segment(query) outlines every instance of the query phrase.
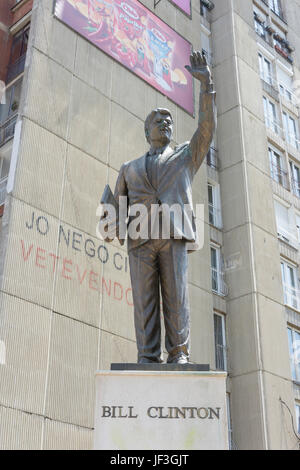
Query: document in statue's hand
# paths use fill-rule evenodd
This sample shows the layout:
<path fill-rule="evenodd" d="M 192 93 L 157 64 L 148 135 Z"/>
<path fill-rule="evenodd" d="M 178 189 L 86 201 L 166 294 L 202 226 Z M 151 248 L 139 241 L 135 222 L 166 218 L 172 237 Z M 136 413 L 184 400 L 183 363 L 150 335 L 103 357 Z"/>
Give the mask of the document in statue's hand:
<path fill-rule="evenodd" d="M 109 223 L 112 231 L 116 230 L 116 234 L 119 241 L 122 246 L 124 245 L 125 241 L 119 237 L 119 228 L 118 226 L 119 222 L 118 218 L 119 212 L 119 206 L 113 194 L 109 185 L 107 184 L 102 195 L 100 203 L 104 205 L 108 204 L 112 205 L 115 209 L 116 213 L 116 219 L 110 220 Z M 114 238 L 114 236 L 109 237 L 109 233 L 106 241 L 112 241 Z"/>
<path fill-rule="evenodd" d="M 116 201 L 109 185 L 107 184 L 102 195 L 100 203 L 103 204 L 108 204 L 113 205 L 116 210 L 118 214 L 119 207 L 117 201 Z"/>

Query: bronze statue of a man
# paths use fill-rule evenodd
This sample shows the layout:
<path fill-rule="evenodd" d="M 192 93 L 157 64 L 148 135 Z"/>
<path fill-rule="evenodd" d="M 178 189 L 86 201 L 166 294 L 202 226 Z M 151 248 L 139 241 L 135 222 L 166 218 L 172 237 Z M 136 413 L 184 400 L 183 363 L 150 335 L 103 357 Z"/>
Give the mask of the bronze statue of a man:
<path fill-rule="evenodd" d="M 160 289 L 162 298 L 165 329 L 166 335 L 165 344 L 168 355 L 168 363 L 186 364 L 189 360 L 189 306 L 187 282 L 188 255 L 187 244 L 196 242 L 196 229 L 192 205 L 192 181 L 208 152 L 214 134 L 216 117 L 215 108 L 215 95 L 210 71 L 205 58 L 200 52 L 193 52 L 190 58 L 191 65 L 186 67 L 193 77 L 201 82 L 198 127 L 190 142 L 180 145 L 173 150 L 170 146 L 173 128 L 173 122 L 171 114 L 167 109 L 158 108 L 151 112 L 145 122 L 145 134 L 151 148 L 145 155 L 137 159 L 123 164 L 120 170 L 114 194 L 116 201 L 120 201 L 120 196 L 127 196 L 129 225 L 138 215 L 131 215 L 130 208 L 137 204 L 145 206 L 150 221 L 152 207 L 179 205 L 187 216 L 183 227 L 178 228 L 176 218 L 170 218 L 170 232 L 167 238 L 162 235 L 161 218 L 159 213 L 159 237 L 132 237 L 128 231 L 128 247 L 134 307 L 134 314 L 139 363 L 161 363 Z M 185 211 L 186 206 L 191 210 Z"/>

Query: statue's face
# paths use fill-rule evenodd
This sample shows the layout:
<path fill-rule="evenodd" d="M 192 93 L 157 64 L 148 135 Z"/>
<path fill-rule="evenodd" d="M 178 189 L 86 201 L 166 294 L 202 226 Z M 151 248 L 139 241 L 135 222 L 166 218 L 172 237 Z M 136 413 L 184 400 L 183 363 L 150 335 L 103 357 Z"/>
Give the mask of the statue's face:
<path fill-rule="evenodd" d="M 171 139 L 172 139 L 173 129 L 172 119 L 170 115 L 168 115 L 157 113 L 154 117 L 150 123 L 149 128 L 149 139 L 150 143 L 154 143 L 153 142 L 161 144 L 162 147 L 170 143 Z"/>

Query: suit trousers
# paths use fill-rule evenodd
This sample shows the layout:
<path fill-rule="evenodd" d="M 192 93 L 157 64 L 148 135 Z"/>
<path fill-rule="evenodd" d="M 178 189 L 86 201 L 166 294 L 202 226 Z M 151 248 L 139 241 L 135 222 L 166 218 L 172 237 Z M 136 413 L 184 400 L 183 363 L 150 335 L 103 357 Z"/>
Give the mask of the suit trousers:
<path fill-rule="evenodd" d="M 161 291 L 165 332 L 165 344 L 168 355 L 168 363 L 172 362 L 182 355 L 189 359 L 189 340 L 190 332 L 189 317 L 188 280 L 188 256 L 185 241 L 171 238 L 167 240 L 160 239 L 156 240 L 152 239 L 130 251 L 129 256 L 130 270 L 134 307 L 134 315 L 138 354 L 138 362 L 161 362 L 161 332 L 160 309 L 160 289 Z"/>

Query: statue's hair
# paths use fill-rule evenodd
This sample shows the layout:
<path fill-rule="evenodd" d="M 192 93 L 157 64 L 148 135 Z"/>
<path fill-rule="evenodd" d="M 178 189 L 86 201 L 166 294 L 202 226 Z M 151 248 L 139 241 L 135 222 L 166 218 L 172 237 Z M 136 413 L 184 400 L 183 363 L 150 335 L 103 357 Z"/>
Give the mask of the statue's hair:
<path fill-rule="evenodd" d="M 145 131 L 145 135 L 148 142 L 149 142 L 149 128 L 150 124 L 154 118 L 157 114 L 166 115 L 170 116 L 173 124 L 173 119 L 171 113 L 168 109 L 162 108 L 156 108 L 148 115 L 145 121 L 144 127 Z"/>

